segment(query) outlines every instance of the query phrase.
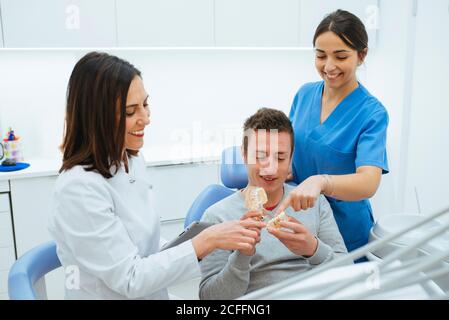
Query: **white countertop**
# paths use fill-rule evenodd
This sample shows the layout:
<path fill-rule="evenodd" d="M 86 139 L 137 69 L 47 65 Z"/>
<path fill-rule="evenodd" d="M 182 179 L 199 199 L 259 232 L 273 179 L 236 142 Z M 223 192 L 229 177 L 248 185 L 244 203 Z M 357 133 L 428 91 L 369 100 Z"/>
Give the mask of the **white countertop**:
<path fill-rule="evenodd" d="M 56 176 L 60 167 L 62 162 L 60 158 L 36 158 L 25 159 L 24 162 L 29 163 L 30 167 L 22 170 L 10 172 L 0 172 L 0 181 L 5 180 L 40 177 L 45 176 Z M 205 156 L 195 155 L 179 157 L 174 157 L 170 158 L 166 156 L 166 153 L 153 153 L 152 156 L 144 153 L 147 167 L 165 166 L 187 164 L 193 163 L 197 164 L 202 163 L 218 163 L 220 158 L 218 155 L 211 155 Z"/>
<path fill-rule="evenodd" d="M 25 178 L 29 178 L 45 176 L 52 176 L 57 175 L 61 162 L 59 159 L 38 158 L 26 159 L 23 161 L 31 165 L 27 168 L 22 170 L 9 172 L 0 172 L 0 180 L 7 180 Z"/>

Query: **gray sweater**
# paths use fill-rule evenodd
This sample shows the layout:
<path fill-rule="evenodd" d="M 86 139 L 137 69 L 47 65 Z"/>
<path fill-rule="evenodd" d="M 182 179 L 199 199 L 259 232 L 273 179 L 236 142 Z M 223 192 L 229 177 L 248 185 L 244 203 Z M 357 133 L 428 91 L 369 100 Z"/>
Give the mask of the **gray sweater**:
<path fill-rule="evenodd" d="M 263 229 L 261 233 L 261 241 L 256 246 L 256 253 L 252 256 L 246 256 L 238 251 L 216 250 L 204 258 L 200 263 L 202 276 L 199 295 L 201 299 L 234 299 L 253 291 L 276 283 L 309 270 L 318 265 L 341 255 L 348 254 L 334 218 L 333 213 L 328 202 L 324 196 L 320 196 L 314 207 L 304 211 L 296 212 L 290 207 L 284 212 L 300 221 L 318 240 L 318 246 L 314 255 L 307 258 L 294 254 L 276 238 Z M 217 223 L 232 220 L 239 220 L 247 211 L 244 205 L 244 196 L 240 191 L 211 206 L 203 215 L 202 221 Z M 292 186 L 284 184 L 285 191 L 284 198 L 293 190 Z M 278 208 L 268 213 L 273 216 Z"/>

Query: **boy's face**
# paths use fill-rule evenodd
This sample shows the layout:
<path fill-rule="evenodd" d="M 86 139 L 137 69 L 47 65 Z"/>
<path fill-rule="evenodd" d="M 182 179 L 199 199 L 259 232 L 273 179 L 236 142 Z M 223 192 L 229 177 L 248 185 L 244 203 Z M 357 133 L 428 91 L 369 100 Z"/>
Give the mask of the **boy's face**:
<path fill-rule="evenodd" d="M 246 155 L 243 150 L 245 164 L 247 165 L 249 184 L 254 186 L 263 187 L 268 195 L 269 195 L 283 188 L 283 185 L 289 173 L 291 161 L 291 138 L 289 132 L 279 132 L 276 130 L 252 130 L 248 135 L 248 149 Z"/>

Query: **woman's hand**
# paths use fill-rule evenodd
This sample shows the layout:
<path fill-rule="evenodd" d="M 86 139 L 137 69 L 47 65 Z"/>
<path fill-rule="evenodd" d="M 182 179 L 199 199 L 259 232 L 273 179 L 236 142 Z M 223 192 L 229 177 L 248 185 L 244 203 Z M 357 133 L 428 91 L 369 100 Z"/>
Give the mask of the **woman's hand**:
<path fill-rule="evenodd" d="M 243 221 L 249 219 L 255 221 L 263 221 L 265 214 L 261 212 L 257 211 L 248 211 L 242 216 L 240 220 Z M 255 244 L 251 250 L 241 250 L 239 251 L 248 256 L 252 256 L 256 253 Z M 259 233 L 259 236 L 260 234 L 261 228 L 257 229 L 252 229 L 249 230 L 253 230 Z M 260 236 L 259 237 L 259 238 L 256 244 L 260 242 Z M 264 222 L 264 226 L 266 225 Z"/>
<path fill-rule="evenodd" d="M 292 231 L 287 231 L 280 229 L 268 228 L 268 232 L 279 239 L 290 251 L 297 255 L 308 257 L 312 256 L 315 254 L 318 244 L 316 237 L 302 224 L 296 219 L 288 215 L 288 221 L 281 221 L 281 227 Z"/>
<path fill-rule="evenodd" d="M 265 227 L 265 223 L 249 219 L 236 221 L 229 221 L 214 225 L 203 231 L 192 239 L 192 243 L 199 259 L 201 259 L 215 249 L 230 250 L 238 250 L 245 254 L 248 254 L 255 251 L 255 246 L 260 240 L 260 230 Z"/>
<path fill-rule="evenodd" d="M 310 177 L 305 180 L 300 184 L 292 191 L 289 194 L 279 207 L 278 212 L 286 211 L 284 210 L 290 206 L 296 211 L 305 210 L 314 206 L 316 201 L 320 195 L 322 191 L 324 191 L 327 185 L 327 181 L 325 177 L 320 175 L 316 175 Z"/>

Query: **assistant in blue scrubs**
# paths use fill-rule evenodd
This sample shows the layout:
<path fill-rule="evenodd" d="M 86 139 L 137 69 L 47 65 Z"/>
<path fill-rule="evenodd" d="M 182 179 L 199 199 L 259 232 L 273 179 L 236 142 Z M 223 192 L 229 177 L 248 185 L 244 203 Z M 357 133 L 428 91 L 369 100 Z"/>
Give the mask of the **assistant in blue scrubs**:
<path fill-rule="evenodd" d="M 388 115 L 383 105 L 361 84 L 338 105 L 324 122 L 320 124 L 321 100 L 325 83 L 322 81 L 303 85 L 296 95 L 290 113 L 290 118 L 295 132 L 295 147 L 293 155 L 293 173 L 295 182 L 299 184 L 310 176 L 323 174 L 340 175 L 356 173 L 356 168 L 362 166 L 375 166 L 381 168 L 384 174 L 388 172 L 388 167 L 386 151 L 386 131 L 388 123 Z M 333 210 L 335 218 L 348 250 L 353 250 L 367 243 L 369 232 L 373 222 L 372 210 L 368 199 L 357 201 L 343 201 L 327 197 Z"/>
<path fill-rule="evenodd" d="M 315 67 L 323 81 L 305 84 L 299 90 L 294 99 L 290 113 L 290 119 L 293 125 L 295 142 L 292 163 L 293 179 L 298 185 L 282 203 L 279 210 L 292 206 L 296 211 L 305 210 L 313 206 L 320 194 L 325 194 L 333 210 L 335 218 L 348 250 L 351 251 L 366 244 L 373 221 L 373 213 L 368 199 L 374 195 L 380 183 L 382 175 L 388 172 L 386 145 L 388 114 L 383 105 L 358 81 L 356 73 L 359 66 L 363 64 L 368 53 L 368 35 L 362 21 L 350 12 L 342 10 L 338 10 L 325 17 L 317 27 L 313 40 L 313 45 L 315 52 Z"/>

